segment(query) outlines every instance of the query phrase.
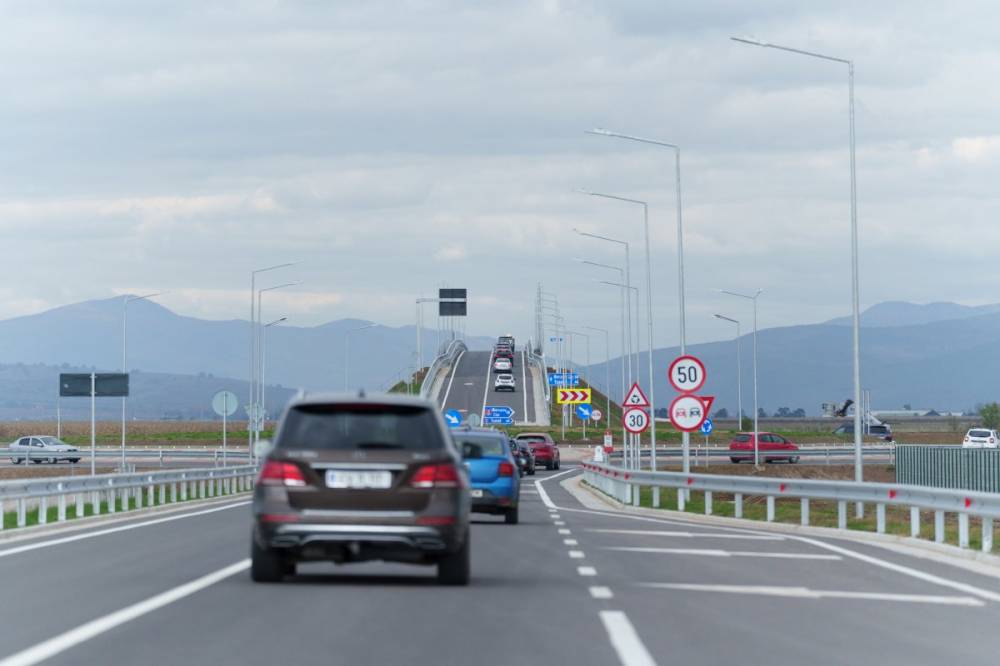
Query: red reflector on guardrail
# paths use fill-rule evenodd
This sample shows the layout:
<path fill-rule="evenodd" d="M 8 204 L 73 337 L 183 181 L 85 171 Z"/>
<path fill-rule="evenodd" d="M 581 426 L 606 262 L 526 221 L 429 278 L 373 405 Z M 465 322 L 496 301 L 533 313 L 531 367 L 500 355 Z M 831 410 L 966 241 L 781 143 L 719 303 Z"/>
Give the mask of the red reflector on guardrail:
<path fill-rule="evenodd" d="M 897 496 L 897 491 L 894 489 L 890 489 L 888 492 L 889 499 L 895 499 Z"/>

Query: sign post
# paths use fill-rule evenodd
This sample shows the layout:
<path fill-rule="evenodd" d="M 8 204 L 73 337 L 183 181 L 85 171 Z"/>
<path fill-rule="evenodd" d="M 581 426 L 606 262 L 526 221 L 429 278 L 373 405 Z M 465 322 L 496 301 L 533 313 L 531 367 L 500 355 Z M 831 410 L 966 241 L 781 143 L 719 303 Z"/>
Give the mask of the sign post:
<path fill-rule="evenodd" d="M 711 404 L 711 398 L 705 406 L 700 403 L 701 399 L 693 395 L 705 384 L 707 374 L 703 361 L 692 355 L 684 354 L 674 359 L 668 370 L 668 378 L 673 388 L 681 395 L 671 403 L 669 417 L 673 426 L 684 434 L 682 448 L 683 472 L 687 473 L 690 469 L 690 456 L 689 433 L 698 429 L 706 417 Z M 690 428 L 692 420 L 690 412 L 695 409 L 697 424 Z M 675 404 L 680 411 L 675 421 Z M 690 494 L 686 491 L 681 495 L 686 498 Z M 679 406 L 678 401 L 683 399 Z"/>
<path fill-rule="evenodd" d="M 96 475 L 96 373 L 91 372 L 90 377 L 91 416 L 91 476 Z"/>
<path fill-rule="evenodd" d="M 212 405 L 214 412 L 223 417 L 223 467 L 227 466 L 227 419 L 238 409 L 238 399 L 231 391 L 223 390 L 218 392 L 213 396 Z"/>

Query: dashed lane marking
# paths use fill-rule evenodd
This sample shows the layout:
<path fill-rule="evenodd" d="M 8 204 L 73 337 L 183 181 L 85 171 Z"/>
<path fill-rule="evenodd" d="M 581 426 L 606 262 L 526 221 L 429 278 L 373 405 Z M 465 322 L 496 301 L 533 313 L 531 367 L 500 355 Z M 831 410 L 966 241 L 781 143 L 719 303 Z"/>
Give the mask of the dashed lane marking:
<path fill-rule="evenodd" d="M 569 546 L 575 546 L 579 545 L 577 540 L 575 539 L 564 539 L 563 541 L 564 545 Z"/>
<path fill-rule="evenodd" d="M 594 586 L 589 588 L 591 596 L 596 599 L 607 600 L 613 598 L 613 594 L 610 588 L 602 586 Z"/>
<path fill-rule="evenodd" d="M 596 569 L 594 567 L 586 566 L 577 567 L 577 571 L 580 576 L 588 577 L 592 577 L 597 575 Z"/>
<path fill-rule="evenodd" d="M 576 550 L 572 550 L 567 552 L 571 559 L 581 559 L 585 558 L 585 553 L 582 551 Z"/>
<path fill-rule="evenodd" d="M 623 666 L 655 666 L 656 663 L 642 642 L 626 614 L 621 611 L 601 611 L 600 616 L 612 644 Z"/>

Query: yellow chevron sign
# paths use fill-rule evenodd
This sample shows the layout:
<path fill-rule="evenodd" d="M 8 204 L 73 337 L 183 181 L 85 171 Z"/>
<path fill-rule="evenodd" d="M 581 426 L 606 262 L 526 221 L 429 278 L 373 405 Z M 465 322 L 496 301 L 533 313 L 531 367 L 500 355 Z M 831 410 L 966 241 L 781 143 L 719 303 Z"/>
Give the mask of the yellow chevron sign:
<path fill-rule="evenodd" d="M 591 403 L 591 388 L 561 388 L 557 390 L 557 404 L 579 404 L 583 403 L 587 404 Z"/>

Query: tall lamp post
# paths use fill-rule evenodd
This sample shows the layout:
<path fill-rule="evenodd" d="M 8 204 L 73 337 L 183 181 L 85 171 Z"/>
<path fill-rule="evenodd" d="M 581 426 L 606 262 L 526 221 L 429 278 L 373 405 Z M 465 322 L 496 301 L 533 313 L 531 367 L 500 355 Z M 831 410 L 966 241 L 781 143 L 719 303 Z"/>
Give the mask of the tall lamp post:
<path fill-rule="evenodd" d="M 370 323 L 365 325 L 347 330 L 345 334 L 345 354 L 344 377 L 344 391 L 345 393 L 349 391 L 349 352 L 350 334 L 356 332 L 372 328 L 378 325 L 375 323 Z M 417 373 L 423 367 L 418 362 L 418 368 Z"/>
<path fill-rule="evenodd" d="M 606 372 L 606 417 L 609 422 L 611 418 L 610 401 L 610 357 L 609 334 L 608 329 L 589 326 L 580 326 L 582 328 L 596 332 L 600 332 L 604 334 L 605 340 L 606 362 L 605 360 Z M 589 344 L 588 346 L 588 364 L 589 362 Z"/>
<path fill-rule="evenodd" d="M 266 382 L 265 378 L 266 362 L 267 329 L 288 320 L 287 316 L 283 316 L 279 318 L 267 323 L 263 325 L 261 344 L 261 355 L 260 376 L 261 380 L 260 407 L 262 418 L 266 420 Z"/>
<path fill-rule="evenodd" d="M 125 295 L 123 299 L 122 328 L 122 372 L 128 374 L 127 359 L 127 322 L 128 304 L 134 301 L 150 299 L 168 293 L 164 291 L 138 296 Z M 123 395 L 122 399 L 121 422 L 121 471 L 125 473 L 126 457 L 126 409 L 128 397 Z"/>
<path fill-rule="evenodd" d="M 620 325 L 621 333 L 621 353 L 622 357 L 621 370 L 621 387 L 620 400 L 624 401 L 626 390 L 626 376 L 625 372 L 626 360 L 631 364 L 631 352 L 626 357 L 626 344 L 627 328 L 631 313 L 626 314 L 625 287 L 620 287 L 621 314 L 621 321 Z M 624 269 L 620 267 L 577 258 L 576 261 L 584 264 L 613 270 L 617 271 L 621 282 L 624 283 Z M 631 342 L 630 336 L 627 341 Z"/>
<path fill-rule="evenodd" d="M 849 126 L 851 229 L 852 271 L 852 319 L 853 341 L 853 376 L 855 409 L 854 416 L 855 475 L 856 482 L 863 482 L 863 463 L 861 406 L 862 402 L 860 359 L 860 313 L 857 202 L 854 91 L 854 64 L 851 60 L 774 44 L 755 39 L 731 37 L 733 41 L 754 46 L 779 50 L 846 65 L 848 72 L 848 104 Z M 863 517 L 863 504 L 856 503 L 857 518 Z"/>
<path fill-rule="evenodd" d="M 260 338 L 262 328 L 260 325 L 257 333 L 258 367 L 256 397 L 256 401 L 252 408 L 254 415 L 253 422 L 254 420 L 254 442 L 260 441 L 261 421 L 264 417 L 261 413 L 262 409 L 262 395 L 264 388 L 262 374 L 260 371 L 262 364 L 262 347 Z M 294 286 L 300 285 L 302 281 L 294 281 L 260 289 L 257 291 L 257 315 L 260 320 L 263 320 L 262 299 L 264 293 Z"/>
<path fill-rule="evenodd" d="M 763 291 L 759 289 L 752 295 L 720 289 L 721 293 L 745 299 L 751 300 L 753 304 L 753 411 L 754 433 L 754 464 L 756 467 L 759 463 L 759 444 L 758 440 L 759 432 L 758 422 L 759 412 L 758 404 L 757 339 L 757 300 Z"/>
<path fill-rule="evenodd" d="M 736 328 L 736 336 L 735 340 L 736 344 L 737 358 L 737 376 L 738 410 L 737 416 L 738 422 L 737 431 L 742 431 L 742 383 L 741 374 L 742 370 L 741 355 L 741 347 L 740 324 L 738 320 L 719 314 L 714 314 L 715 318 L 735 324 Z"/>
<path fill-rule="evenodd" d="M 684 262 L 680 149 L 679 145 L 664 141 L 640 137 L 599 128 L 595 128 L 586 133 L 642 143 L 672 149 L 675 155 L 675 183 L 678 293 L 680 349 L 682 355 L 686 354 L 686 322 Z M 683 460 L 683 469 L 686 474 L 690 470 L 690 434 L 686 432 L 682 436 Z M 653 487 L 653 506 L 659 506 L 659 487 Z M 655 443 L 655 406 L 651 423 Z M 646 228 L 647 250 L 647 262 L 648 258 L 648 222 Z M 651 384 L 650 402 L 653 403 L 652 388 Z M 650 333 L 653 327 L 650 321 Z M 652 334 L 650 342 L 652 348 Z"/>
<path fill-rule="evenodd" d="M 251 411 L 248 420 L 248 449 L 252 458 L 253 440 L 253 431 L 250 425 L 253 420 L 253 407 L 256 403 L 256 382 L 258 357 L 257 352 L 257 324 L 258 326 L 256 307 L 256 276 L 261 273 L 268 272 L 296 265 L 299 262 L 289 262 L 250 271 L 251 284 L 250 297 L 250 322 L 248 392 L 248 406 Z"/>
<path fill-rule="evenodd" d="M 636 469 L 640 469 L 641 457 L 641 441 L 639 435 L 633 435 L 633 442 L 634 449 L 632 457 L 634 465 Z M 596 280 L 597 283 L 615 287 L 624 288 L 629 291 L 635 292 L 635 296 L 637 304 L 639 299 L 638 288 L 611 281 Z M 636 319 L 634 328 L 637 330 L 640 328 L 638 320 L 640 315 L 637 307 L 634 318 Z M 635 345 L 638 349 L 638 338 Z M 638 360 L 636 357 L 636 368 L 638 365 Z M 623 421 L 623 430 L 624 428 L 624 419 Z M 623 405 L 623 413 L 624 411 L 624 403 Z"/>

